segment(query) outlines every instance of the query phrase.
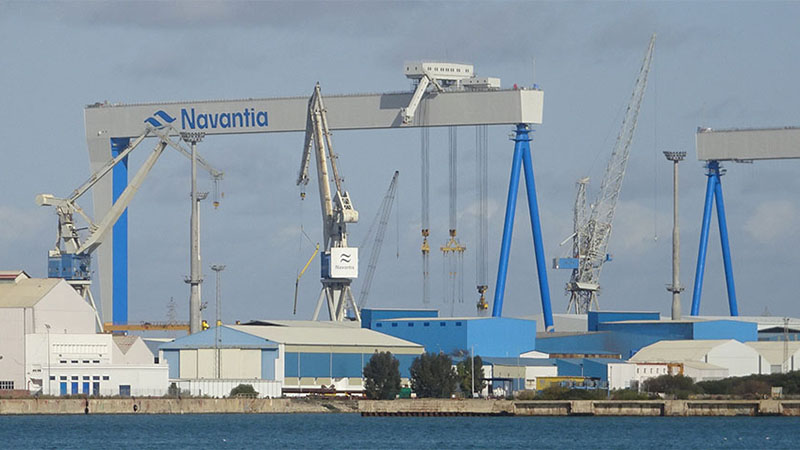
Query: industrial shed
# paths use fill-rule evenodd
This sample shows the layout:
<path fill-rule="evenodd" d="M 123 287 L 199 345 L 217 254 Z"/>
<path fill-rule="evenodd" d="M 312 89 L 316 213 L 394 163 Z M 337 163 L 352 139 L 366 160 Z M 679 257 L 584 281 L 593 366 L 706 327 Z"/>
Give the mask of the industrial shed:
<path fill-rule="evenodd" d="M 702 362 L 726 369 L 729 376 L 744 376 L 758 373 L 759 365 L 759 353 L 751 347 L 735 340 L 683 340 L 661 341 L 643 348 L 630 358 L 630 362 L 639 363 L 652 363 L 656 362 L 671 363 Z"/>
<path fill-rule="evenodd" d="M 252 384 L 261 396 L 300 395 L 317 392 L 358 393 L 363 391 L 363 368 L 375 352 L 389 351 L 399 360 L 401 376 L 408 380 L 411 362 L 425 350 L 420 345 L 360 327 L 355 323 L 268 320 L 250 322 L 244 325 L 225 325 L 220 327 L 220 340 L 215 344 L 216 329 L 212 329 L 177 339 L 173 342 L 159 346 L 162 357 L 170 366 L 170 380 L 182 387 L 190 385 L 193 393 L 203 388 L 206 395 L 225 396 L 236 383 Z M 218 378 L 215 365 L 217 348 L 220 354 Z"/>
<path fill-rule="evenodd" d="M 784 373 L 800 369 L 800 342 L 794 341 L 760 341 L 745 343 L 750 347 L 756 350 L 759 355 L 759 374 L 765 374 Z"/>

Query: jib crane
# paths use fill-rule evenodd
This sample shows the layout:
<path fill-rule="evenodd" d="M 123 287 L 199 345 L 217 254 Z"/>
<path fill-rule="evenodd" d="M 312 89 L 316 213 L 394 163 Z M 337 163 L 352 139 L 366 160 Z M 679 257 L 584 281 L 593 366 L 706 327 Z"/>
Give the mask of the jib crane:
<path fill-rule="evenodd" d="M 377 261 L 379 257 L 393 204 L 396 195 L 399 175 L 399 171 L 395 171 L 386 194 L 385 194 L 375 219 L 369 229 L 364 240 L 365 243 L 370 242 L 374 231 L 375 239 L 369 257 L 366 275 L 364 276 L 359 295 L 359 308 L 363 308 L 366 304 L 368 299 L 371 286 L 377 266 Z"/>
<path fill-rule="evenodd" d="M 55 206 L 58 219 L 57 240 L 53 249 L 48 252 L 48 278 L 64 278 L 93 308 L 99 329 L 103 330 L 104 326 L 100 318 L 90 289 L 91 283 L 91 255 L 101 245 L 103 237 L 114 225 L 126 209 L 156 162 L 168 145 L 174 148 L 186 156 L 191 154 L 179 144 L 170 138 L 170 134 L 177 131 L 168 125 L 159 128 L 147 125 L 144 132 L 137 137 L 121 152 L 93 174 L 67 198 L 58 198 L 51 194 L 38 194 L 36 200 L 38 206 Z M 142 166 L 100 221 L 96 222 L 77 204 L 77 200 L 87 192 L 118 164 L 126 159 L 134 149 L 140 145 L 143 140 L 150 136 L 158 137 L 159 141 Z M 223 173 L 213 169 L 203 158 L 198 158 L 198 162 L 211 173 L 215 183 L 222 179 Z M 79 228 L 75 222 L 74 214 L 80 215 L 87 224 L 87 228 Z M 85 239 L 81 239 L 80 231 L 85 230 L 89 231 Z"/>
<path fill-rule="evenodd" d="M 351 202 L 349 194 L 343 187 L 343 178 L 340 176 L 336 162 L 338 158 L 333 150 L 326 112 L 322 98 L 320 86 L 318 82 L 309 101 L 304 145 L 297 185 L 307 185 L 310 179 L 308 173 L 313 146 L 315 157 L 323 225 L 323 245 L 321 275 L 322 287 L 312 320 L 317 320 L 324 300 L 327 303 L 330 321 L 356 320 L 360 322 L 360 314 L 351 289 L 352 280 L 358 277 L 358 248 L 348 246 L 347 223 L 357 223 L 359 216 Z M 328 170 L 328 162 L 332 171 L 335 193 L 331 193 L 331 185 Z"/>
<path fill-rule="evenodd" d="M 646 88 L 654 47 L 656 35 L 653 33 L 644 58 L 611 157 L 608 163 L 597 200 L 588 215 L 586 209 L 586 186 L 589 178 L 579 179 L 574 214 L 574 232 L 571 237 L 573 244 L 571 258 L 559 258 L 554 261 L 554 268 L 572 269 L 571 279 L 565 287 L 570 298 L 567 310 L 577 314 L 584 314 L 593 308 L 598 309 L 597 295 L 600 289 L 599 278 L 603 264 L 611 258 L 607 252 L 615 211 L 627 165 L 632 139 L 636 129 L 639 111 Z"/>

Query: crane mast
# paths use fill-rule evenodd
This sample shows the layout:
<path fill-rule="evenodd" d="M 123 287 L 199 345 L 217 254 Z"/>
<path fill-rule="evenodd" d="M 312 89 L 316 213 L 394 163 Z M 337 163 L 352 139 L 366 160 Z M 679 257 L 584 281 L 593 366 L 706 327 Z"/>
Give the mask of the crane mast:
<path fill-rule="evenodd" d="M 359 308 L 363 308 L 367 302 L 373 278 L 377 267 L 377 263 L 381 250 L 397 190 L 399 171 L 395 171 L 390 183 L 389 187 L 382 201 L 381 205 L 373 223 L 370 227 L 364 240 L 364 244 L 370 242 L 374 231 L 375 235 L 375 239 L 370 252 L 367 269 L 359 294 Z"/>
<path fill-rule="evenodd" d="M 324 300 L 327 303 L 330 321 L 360 320 L 360 314 L 350 287 L 352 280 L 358 277 L 358 248 L 348 246 L 347 224 L 358 222 L 358 212 L 354 209 L 348 193 L 344 188 L 337 166 L 337 157 L 333 150 L 326 114 L 319 83 L 317 83 L 308 105 L 307 123 L 300 171 L 298 176 L 297 185 L 306 184 L 310 181 L 308 173 L 312 151 L 315 157 L 323 225 L 323 245 L 321 279 L 322 287 L 312 320 L 317 320 Z M 331 191 L 331 183 L 328 167 L 329 162 L 333 178 L 335 193 Z"/>
<path fill-rule="evenodd" d="M 570 297 L 567 310 L 577 314 L 600 308 L 597 301 L 600 274 L 603 264 L 611 258 L 607 252 L 615 212 L 630 152 L 630 146 L 636 129 L 640 108 L 645 91 L 653 55 L 656 36 L 653 33 L 644 58 L 611 157 L 608 163 L 597 200 L 587 217 L 585 202 L 587 178 L 579 180 L 575 207 L 572 258 L 557 260 L 555 268 L 572 268 L 572 275 L 565 289 Z"/>

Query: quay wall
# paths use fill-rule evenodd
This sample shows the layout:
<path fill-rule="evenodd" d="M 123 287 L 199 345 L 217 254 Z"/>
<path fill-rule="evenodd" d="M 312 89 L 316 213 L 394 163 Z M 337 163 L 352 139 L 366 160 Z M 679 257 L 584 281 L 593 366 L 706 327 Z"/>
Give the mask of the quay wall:
<path fill-rule="evenodd" d="M 71 398 L 12 398 L 0 400 L 0 415 L 41 414 L 169 414 L 271 413 L 359 413 L 363 416 L 622 416 L 800 416 L 800 400 L 645 400 L 641 401 L 589 400 L 519 401 L 511 400 L 459 399 L 402 399 L 387 401 L 340 399 L 198 398 L 107 398 L 91 399 Z"/>

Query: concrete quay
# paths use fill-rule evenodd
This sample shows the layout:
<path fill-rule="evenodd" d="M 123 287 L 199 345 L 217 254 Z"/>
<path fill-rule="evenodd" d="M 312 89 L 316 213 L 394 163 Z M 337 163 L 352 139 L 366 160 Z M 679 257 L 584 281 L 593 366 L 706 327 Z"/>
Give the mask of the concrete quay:
<path fill-rule="evenodd" d="M 645 400 L 641 401 L 587 400 L 522 401 L 493 399 L 402 399 L 386 401 L 319 398 L 321 399 L 191 398 L 100 398 L 96 399 L 32 398 L 0 399 L 0 415 L 116 414 L 240 414 L 244 413 L 267 414 L 306 413 L 359 413 L 363 416 L 418 416 L 427 417 L 450 416 L 712 416 L 800 416 L 800 400 Z"/>

